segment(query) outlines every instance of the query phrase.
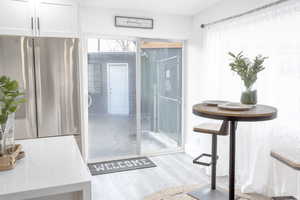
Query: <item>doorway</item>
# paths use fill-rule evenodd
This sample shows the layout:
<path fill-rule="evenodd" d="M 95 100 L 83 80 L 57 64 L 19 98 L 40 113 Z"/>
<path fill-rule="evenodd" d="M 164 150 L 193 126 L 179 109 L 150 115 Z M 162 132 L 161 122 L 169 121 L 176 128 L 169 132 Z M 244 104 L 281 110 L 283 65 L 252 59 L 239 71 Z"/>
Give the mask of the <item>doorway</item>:
<path fill-rule="evenodd" d="M 116 158 L 137 155 L 137 133 L 136 104 L 136 53 L 136 41 L 131 40 L 93 38 L 88 40 L 88 89 L 89 97 L 88 120 L 88 161 L 109 160 Z"/>
<path fill-rule="evenodd" d="M 136 39 L 131 40 L 117 39 L 91 38 L 88 41 L 88 90 L 89 94 L 88 101 L 88 142 L 88 161 L 91 162 L 103 160 L 109 160 L 136 156 L 157 154 L 169 152 L 176 152 L 182 149 L 182 118 L 181 114 L 182 106 L 181 102 L 182 96 L 182 64 L 183 42 L 160 40 Z"/>
<path fill-rule="evenodd" d="M 109 63 L 107 64 L 108 90 L 108 113 L 112 115 L 128 115 L 129 113 L 129 98 L 128 77 L 128 63 Z"/>

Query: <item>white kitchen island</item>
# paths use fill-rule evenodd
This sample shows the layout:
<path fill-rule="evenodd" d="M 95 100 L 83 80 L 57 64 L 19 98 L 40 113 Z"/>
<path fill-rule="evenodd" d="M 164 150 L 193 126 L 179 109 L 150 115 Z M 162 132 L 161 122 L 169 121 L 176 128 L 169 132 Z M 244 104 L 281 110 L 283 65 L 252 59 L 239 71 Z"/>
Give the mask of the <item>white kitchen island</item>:
<path fill-rule="evenodd" d="M 15 142 L 22 145 L 26 154 L 25 158 L 19 160 L 15 169 L 8 171 L 4 171 L 0 172 L 0 200 L 91 200 L 91 176 L 89 171 L 81 156 L 79 149 L 73 136 L 65 136 L 61 137 L 57 137 L 22 140 Z"/>

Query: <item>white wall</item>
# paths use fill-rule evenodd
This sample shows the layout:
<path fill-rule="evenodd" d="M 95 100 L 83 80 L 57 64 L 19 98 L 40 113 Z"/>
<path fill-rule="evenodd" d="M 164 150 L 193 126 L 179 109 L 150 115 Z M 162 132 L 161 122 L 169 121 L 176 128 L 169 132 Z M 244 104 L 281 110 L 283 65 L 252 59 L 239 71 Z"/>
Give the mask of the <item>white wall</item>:
<path fill-rule="evenodd" d="M 197 103 L 203 101 L 205 97 L 201 97 L 201 87 L 210 87 L 206 86 L 200 85 L 201 74 L 201 45 L 202 43 L 201 38 L 203 29 L 200 28 L 201 24 L 203 24 L 234 15 L 259 7 L 277 0 L 224 0 L 219 2 L 195 16 L 194 15 L 192 31 L 190 38 L 188 41 L 187 50 L 187 59 L 188 67 L 187 71 L 186 88 L 186 152 L 194 157 L 198 154 L 200 154 L 199 150 L 199 146 L 205 146 L 209 147 L 210 144 L 203 144 L 204 140 L 203 139 L 204 136 L 200 136 L 192 132 L 193 126 L 197 125 L 202 118 L 197 117 L 192 114 L 192 106 Z M 207 149 L 208 153 L 210 150 L 208 147 Z"/>
<path fill-rule="evenodd" d="M 172 15 L 163 15 L 159 14 L 149 13 L 134 11 L 121 10 L 111 9 L 106 9 L 98 7 L 81 7 L 80 12 L 80 16 L 81 30 L 84 35 L 89 34 L 93 35 L 94 34 L 113 36 L 125 36 L 153 38 L 170 39 L 189 39 L 192 27 L 192 17 Z M 141 29 L 123 28 L 118 28 L 114 26 L 114 15 L 128 16 L 139 17 L 154 18 L 154 29 L 152 30 Z"/>

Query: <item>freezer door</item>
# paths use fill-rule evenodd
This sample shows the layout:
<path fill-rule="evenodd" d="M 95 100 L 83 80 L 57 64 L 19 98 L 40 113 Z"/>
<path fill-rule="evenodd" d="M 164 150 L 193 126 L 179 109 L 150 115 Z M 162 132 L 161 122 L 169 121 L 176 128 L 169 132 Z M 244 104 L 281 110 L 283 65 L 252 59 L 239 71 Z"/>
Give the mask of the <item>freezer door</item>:
<path fill-rule="evenodd" d="M 36 78 L 38 129 L 38 137 L 43 137 L 78 134 L 80 133 L 79 93 L 78 58 L 78 39 L 54 38 L 37 38 L 34 40 L 35 52 L 35 66 Z"/>
<path fill-rule="evenodd" d="M 21 106 L 19 110 L 16 114 L 15 127 L 15 139 L 21 139 L 34 138 L 37 136 L 36 119 L 36 113 L 35 90 L 34 72 L 33 59 L 33 51 L 32 44 L 33 40 L 31 38 L 15 36 L 0 36 L 0 75 L 6 75 L 13 79 L 18 80 L 19 84 L 21 88 L 25 93 L 26 103 Z"/>

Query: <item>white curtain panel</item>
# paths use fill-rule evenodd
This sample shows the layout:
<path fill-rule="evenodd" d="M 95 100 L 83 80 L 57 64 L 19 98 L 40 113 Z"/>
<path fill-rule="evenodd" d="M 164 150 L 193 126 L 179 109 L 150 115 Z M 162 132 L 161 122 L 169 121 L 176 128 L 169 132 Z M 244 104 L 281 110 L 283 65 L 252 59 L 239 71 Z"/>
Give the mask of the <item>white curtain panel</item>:
<path fill-rule="evenodd" d="M 265 64 L 266 69 L 258 75 L 258 80 L 255 86 L 258 91 L 258 103 L 263 104 L 270 105 L 278 108 L 278 117 L 276 120 L 263 122 L 243 122 L 238 124 L 237 135 L 237 155 L 236 160 L 237 185 L 241 188 L 243 192 L 255 192 L 267 194 L 274 194 L 274 187 L 269 183 L 274 170 L 271 163 L 270 150 L 275 147 L 282 146 L 290 146 L 300 149 L 300 2 L 297 0 L 274 7 L 234 20 L 209 27 L 203 29 L 201 53 L 201 75 L 200 86 L 202 100 L 215 99 L 220 99 L 238 102 L 243 89 L 243 85 L 238 75 L 232 72 L 229 67 L 230 59 L 228 52 L 232 52 L 236 54 L 243 50 L 245 56 L 253 58 L 259 54 L 269 57 Z M 220 158 L 218 162 L 218 175 L 228 175 L 228 137 L 220 137 L 218 151 Z M 209 137 L 202 137 L 200 146 L 207 151 L 211 138 Z M 293 187 L 295 191 L 300 187 L 300 182 Z M 277 186 L 284 183 L 276 182 Z"/>

